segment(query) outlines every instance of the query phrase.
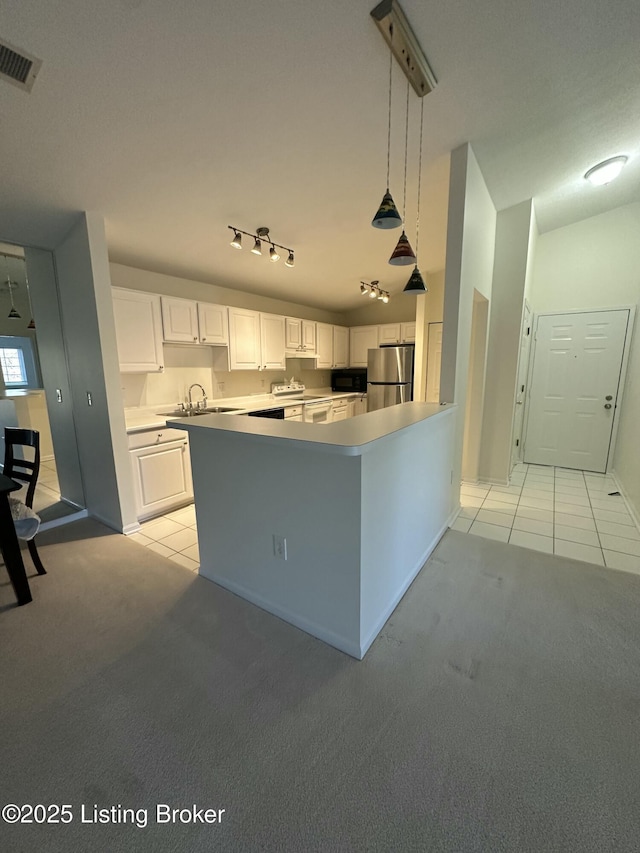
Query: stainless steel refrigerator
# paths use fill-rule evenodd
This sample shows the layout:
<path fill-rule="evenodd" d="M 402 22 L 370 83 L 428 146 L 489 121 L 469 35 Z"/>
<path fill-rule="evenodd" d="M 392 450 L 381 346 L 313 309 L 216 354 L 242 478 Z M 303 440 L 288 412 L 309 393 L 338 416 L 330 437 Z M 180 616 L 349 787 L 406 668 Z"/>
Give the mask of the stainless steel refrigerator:
<path fill-rule="evenodd" d="M 395 346 L 391 345 L 368 350 L 367 385 L 367 411 L 369 412 L 413 400 L 413 394 L 414 345 Z"/>

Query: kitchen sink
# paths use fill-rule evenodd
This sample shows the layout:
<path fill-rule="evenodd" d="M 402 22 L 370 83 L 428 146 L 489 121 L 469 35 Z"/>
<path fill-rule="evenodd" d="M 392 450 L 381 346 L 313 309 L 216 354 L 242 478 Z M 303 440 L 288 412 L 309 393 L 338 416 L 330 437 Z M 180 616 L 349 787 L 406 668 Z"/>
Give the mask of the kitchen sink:
<path fill-rule="evenodd" d="M 242 411 L 238 408 L 217 406 L 215 407 L 209 407 L 205 409 L 179 410 L 168 412 L 157 413 L 159 416 L 175 418 L 186 418 L 198 416 L 211 413 L 224 413 Z"/>

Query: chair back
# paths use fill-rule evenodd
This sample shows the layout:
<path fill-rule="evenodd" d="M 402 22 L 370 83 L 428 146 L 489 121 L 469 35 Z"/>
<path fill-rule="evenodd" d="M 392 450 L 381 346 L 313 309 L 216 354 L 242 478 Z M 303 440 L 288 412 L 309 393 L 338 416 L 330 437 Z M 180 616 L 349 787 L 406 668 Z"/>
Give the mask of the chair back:
<path fill-rule="evenodd" d="M 7 476 L 16 481 L 27 483 L 28 487 L 24 503 L 29 507 L 33 507 L 33 499 L 39 473 L 40 463 L 40 452 L 39 431 L 14 427 L 5 427 L 4 432 L 5 452 L 3 473 Z M 15 450 L 19 447 L 29 447 L 33 449 L 33 460 L 21 458 L 22 454 L 18 455 Z"/>

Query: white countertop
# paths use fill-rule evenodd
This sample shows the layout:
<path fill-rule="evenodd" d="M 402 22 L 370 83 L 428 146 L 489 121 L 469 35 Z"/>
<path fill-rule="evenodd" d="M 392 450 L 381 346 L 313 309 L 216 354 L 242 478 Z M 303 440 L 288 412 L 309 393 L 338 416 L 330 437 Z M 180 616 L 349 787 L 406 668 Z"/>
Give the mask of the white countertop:
<path fill-rule="evenodd" d="M 344 392 L 336 393 L 322 389 L 311 389 L 304 392 L 307 397 L 312 395 L 318 398 L 313 400 L 309 399 L 304 400 L 299 397 L 285 398 L 277 398 L 270 394 L 251 395 L 242 397 L 208 399 L 208 405 L 235 408 L 234 412 L 214 416 L 227 418 L 230 415 L 240 415 L 261 410 L 294 406 L 328 400 L 363 396 L 361 392 Z M 127 433 L 131 433 L 161 428 L 170 422 L 172 427 L 178 423 L 186 420 L 190 422 L 210 416 L 200 415 L 190 419 L 158 415 L 163 411 L 169 411 L 173 408 L 173 404 L 167 403 L 150 407 L 125 409 L 125 420 Z"/>
<path fill-rule="evenodd" d="M 211 414 L 177 420 L 171 423 L 172 427 L 186 430 L 190 435 L 205 433 L 209 431 L 220 431 L 254 438 L 261 441 L 280 444 L 285 441 L 293 446 L 311 447 L 345 455 L 361 455 L 375 442 L 396 432 L 410 427 L 429 418 L 450 413 L 456 406 L 419 402 L 408 402 L 334 423 L 314 424 L 272 419 L 233 417 L 223 414 Z"/>

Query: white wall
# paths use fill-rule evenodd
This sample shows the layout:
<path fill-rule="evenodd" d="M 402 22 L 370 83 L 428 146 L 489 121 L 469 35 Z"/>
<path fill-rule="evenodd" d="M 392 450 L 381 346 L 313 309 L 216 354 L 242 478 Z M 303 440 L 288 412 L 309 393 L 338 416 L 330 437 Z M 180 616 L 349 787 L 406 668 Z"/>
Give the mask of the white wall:
<path fill-rule="evenodd" d="M 637 305 L 640 299 L 640 203 L 635 203 L 538 236 L 530 298 L 533 312 L 547 312 Z M 636 327 L 621 412 L 618 437 L 614 460 L 614 469 L 636 515 L 640 515 L 640 456 L 637 437 L 640 420 L 640 348 Z"/>
<path fill-rule="evenodd" d="M 510 473 L 511 444 L 520 339 L 521 316 L 527 282 L 531 278 L 530 241 L 533 221 L 533 201 L 529 200 L 497 213 L 491 313 L 488 348 L 481 449 L 480 454 L 479 478 L 484 481 L 506 484 Z"/>
<path fill-rule="evenodd" d="M 444 300 L 444 312 L 441 387 L 441 400 L 456 403 L 461 414 L 466 408 L 472 319 L 475 290 L 489 302 L 491 312 L 491 298 L 496 226 L 496 211 L 470 145 L 466 144 L 452 152 Z M 459 482 L 461 473 L 464 431 L 464 417 L 457 418 L 454 457 L 454 482 Z"/>

